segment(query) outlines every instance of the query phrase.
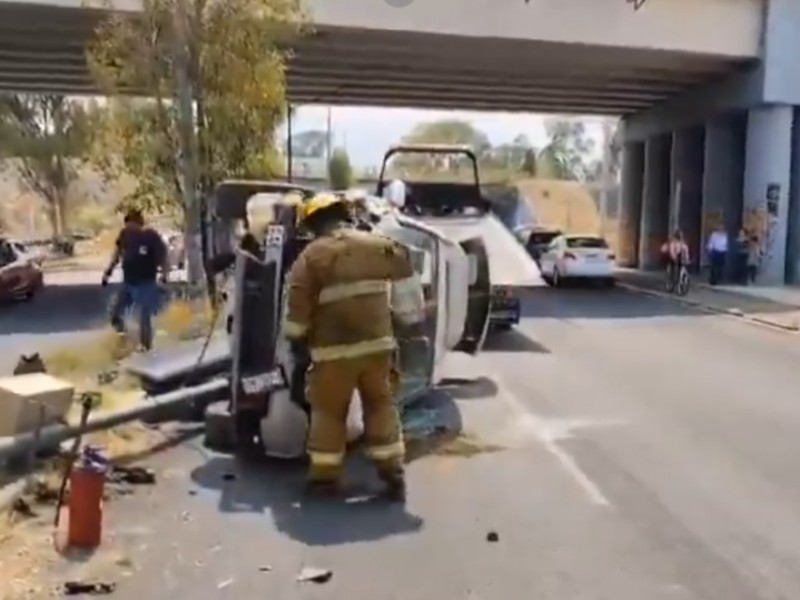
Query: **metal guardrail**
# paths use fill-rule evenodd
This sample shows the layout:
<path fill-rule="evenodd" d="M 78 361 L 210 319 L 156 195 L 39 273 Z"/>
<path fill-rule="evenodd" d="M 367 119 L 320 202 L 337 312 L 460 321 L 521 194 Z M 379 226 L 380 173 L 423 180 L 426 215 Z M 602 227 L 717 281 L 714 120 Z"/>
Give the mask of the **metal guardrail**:
<path fill-rule="evenodd" d="M 158 415 L 162 411 L 168 411 L 184 404 L 197 406 L 201 404 L 208 404 L 216 400 L 219 394 L 228 390 L 230 384 L 226 378 L 217 378 L 195 386 L 182 388 L 165 394 L 143 399 L 143 404 L 99 415 L 82 427 L 75 425 L 56 424 L 34 431 L 8 438 L 0 439 L 0 462 L 12 458 L 22 456 L 39 448 L 52 447 L 80 435 L 114 427 L 135 420 L 151 418 Z"/>

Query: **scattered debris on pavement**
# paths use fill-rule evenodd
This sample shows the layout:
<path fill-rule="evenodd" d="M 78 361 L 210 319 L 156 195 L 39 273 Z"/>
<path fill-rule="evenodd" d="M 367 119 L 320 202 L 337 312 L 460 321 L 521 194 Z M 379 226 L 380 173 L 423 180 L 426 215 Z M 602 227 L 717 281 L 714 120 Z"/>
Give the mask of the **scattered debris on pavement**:
<path fill-rule="evenodd" d="M 94 583 L 75 581 L 68 581 L 64 583 L 64 594 L 72 596 L 77 595 L 106 595 L 111 594 L 116 590 L 116 585 L 112 583 L 102 583 L 100 582 Z"/>
<path fill-rule="evenodd" d="M 333 570 L 310 567 L 304 567 L 301 571 L 297 578 L 297 582 L 311 582 L 319 584 L 327 583 L 333 576 Z"/>
<path fill-rule="evenodd" d="M 16 498 L 12 504 L 11 509 L 12 513 L 20 517 L 25 518 L 34 518 L 38 515 L 33 509 L 26 499 L 20 497 Z"/>
<path fill-rule="evenodd" d="M 270 565 L 264 565 L 260 567 L 259 566 L 259 571 L 262 572 L 268 572 L 272 571 L 272 566 Z"/>
<path fill-rule="evenodd" d="M 234 473 L 230 472 L 226 472 L 222 475 L 222 479 L 225 481 L 232 481 L 236 480 L 236 476 Z"/>
<path fill-rule="evenodd" d="M 228 587 L 234 583 L 234 579 L 228 579 L 221 582 L 217 585 L 217 589 L 223 589 L 227 587 Z"/>
<path fill-rule="evenodd" d="M 132 485 L 152 485 L 156 483 L 156 474 L 150 469 L 137 466 L 113 466 L 108 478 L 109 483 L 124 483 Z"/>
<path fill-rule="evenodd" d="M 499 541 L 499 537 L 498 533 L 494 531 L 491 531 L 487 533 L 486 540 L 491 543 L 497 542 Z"/>

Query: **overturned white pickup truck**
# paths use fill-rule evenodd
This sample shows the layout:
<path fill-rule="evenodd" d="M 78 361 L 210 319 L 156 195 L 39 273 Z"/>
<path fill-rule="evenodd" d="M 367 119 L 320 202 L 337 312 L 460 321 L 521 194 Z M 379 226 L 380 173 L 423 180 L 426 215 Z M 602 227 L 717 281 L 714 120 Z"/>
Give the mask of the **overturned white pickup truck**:
<path fill-rule="evenodd" d="M 206 357 L 197 357 L 197 346 L 189 350 L 166 349 L 141 358 L 127 367 L 159 392 L 190 378 L 197 379 L 226 371 L 230 379 L 230 397 L 210 408 L 207 421 L 209 441 L 214 445 L 234 445 L 242 452 L 263 452 L 272 456 L 289 458 L 303 455 L 308 426 L 308 405 L 305 392 L 306 364 L 296 364 L 280 331 L 284 278 L 293 261 L 308 241 L 296 226 L 296 207 L 313 191 L 288 184 L 270 182 L 232 181 L 219 185 L 214 200 L 215 233 L 218 269 L 233 271 L 225 319 L 228 340 L 216 339 L 206 351 Z M 405 405 L 424 395 L 438 379 L 443 359 L 449 351 L 480 352 L 487 333 L 490 305 L 490 279 L 488 258 L 481 238 L 454 240 L 410 216 L 403 215 L 383 199 L 374 197 L 367 204 L 372 228 L 411 247 L 428 306 L 424 325 L 425 339 L 399 340 L 401 384 L 397 402 Z M 352 436 L 360 434 L 360 406 L 356 395 L 351 414 Z"/>

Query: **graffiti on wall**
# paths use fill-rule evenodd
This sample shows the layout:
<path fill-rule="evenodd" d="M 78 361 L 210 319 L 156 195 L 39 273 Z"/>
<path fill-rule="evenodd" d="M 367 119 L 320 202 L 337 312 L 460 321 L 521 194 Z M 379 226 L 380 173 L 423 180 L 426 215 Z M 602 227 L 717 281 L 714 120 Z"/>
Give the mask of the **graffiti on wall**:
<path fill-rule="evenodd" d="M 724 215 L 722 210 L 713 210 L 711 211 L 707 211 L 703 214 L 702 227 L 703 237 L 706 238 L 715 230 L 720 226 L 724 226 Z"/>

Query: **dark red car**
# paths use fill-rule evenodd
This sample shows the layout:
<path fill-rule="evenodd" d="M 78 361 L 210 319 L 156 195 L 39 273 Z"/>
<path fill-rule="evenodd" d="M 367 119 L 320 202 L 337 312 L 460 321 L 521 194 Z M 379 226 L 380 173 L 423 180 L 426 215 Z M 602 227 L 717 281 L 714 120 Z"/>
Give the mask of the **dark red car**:
<path fill-rule="evenodd" d="M 22 244 L 0 237 L 0 301 L 17 300 L 30 300 L 43 287 L 43 275 L 37 260 L 30 254 Z"/>

